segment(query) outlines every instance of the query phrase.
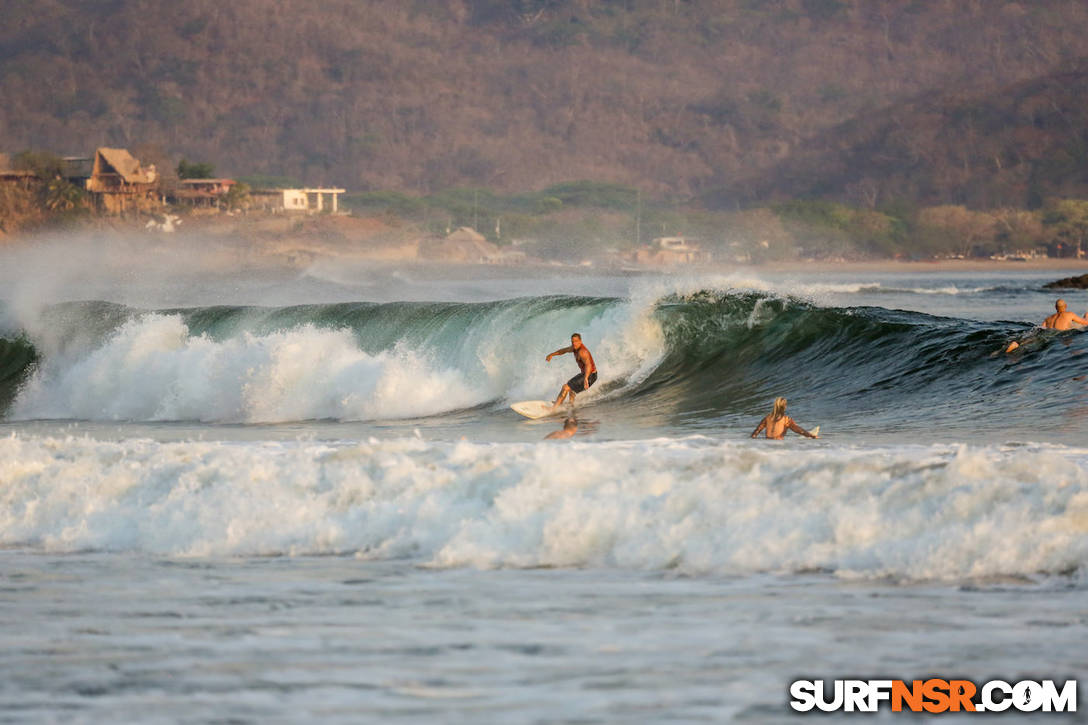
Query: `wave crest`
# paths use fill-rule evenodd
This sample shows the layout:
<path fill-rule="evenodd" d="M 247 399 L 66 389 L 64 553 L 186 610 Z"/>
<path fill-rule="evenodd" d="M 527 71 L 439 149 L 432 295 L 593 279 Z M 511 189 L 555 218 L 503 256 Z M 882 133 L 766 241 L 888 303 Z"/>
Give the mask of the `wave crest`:
<path fill-rule="evenodd" d="M 908 393 L 922 409 L 976 393 L 980 386 L 1039 385 L 1041 401 L 1056 384 L 1075 375 L 1076 361 L 1069 355 L 1046 358 L 1046 338 L 1034 346 L 1045 354 L 1017 361 L 1035 377 L 1015 377 L 990 356 L 1011 338 L 1008 326 L 869 307 L 831 308 L 762 292 L 702 289 L 652 289 L 631 299 L 551 296 L 484 303 L 362 303 L 275 308 L 221 307 L 145 312 L 97 302 L 58 306 L 47 316 L 51 339 L 0 347 L 0 400 L 14 398 L 7 417 L 113 420 L 194 420 L 212 422 L 279 422 L 310 419 L 369 420 L 429 416 L 512 400 L 552 397 L 575 369 L 566 357 L 545 364 L 545 354 L 566 344 L 569 334 L 581 331 L 601 370 L 601 382 L 591 394 L 599 399 L 620 398 L 680 415 L 717 415 L 765 404 L 767 396 L 804 394 L 809 399 L 901 407 Z M 932 401 L 917 397 L 931 388 Z"/>

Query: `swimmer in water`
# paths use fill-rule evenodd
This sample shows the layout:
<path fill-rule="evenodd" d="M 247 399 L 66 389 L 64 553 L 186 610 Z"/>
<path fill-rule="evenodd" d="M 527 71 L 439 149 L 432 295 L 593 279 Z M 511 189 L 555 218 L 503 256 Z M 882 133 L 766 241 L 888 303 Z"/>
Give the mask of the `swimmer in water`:
<path fill-rule="evenodd" d="M 765 438 L 778 440 L 783 439 L 788 429 L 807 438 L 818 438 L 817 434 L 809 432 L 797 425 L 793 419 L 785 414 L 787 400 L 783 397 L 779 397 L 774 400 L 774 405 L 771 413 L 763 418 L 750 437 L 755 439 L 761 431 L 765 431 Z"/>
<path fill-rule="evenodd" d="M 572 417 L 565 419 L 563 428 L 549 434 L 544 438 L 553 440 L 560 439 L 566 439 L 570 438 L 576 434 L 578 430 L 578 423 L 576 419 Z"/>
<path fill-rule="evenodd" d="M 1055 303 L 1056 312 L 1045 319 L 1041 326 L 1045 329 L 1051 329 L 1061 331 L 1071 329 L 1074 324 L 1088 326 L 1088 319 L 1078 316 L 1073 313 L 1068 311 L 1066 302 L 1062 299 L 1058 299 Z M 1021 344 L 1017 341 L 1013 341 L 1005 348 L 1004 352 L 1009 353 L 1019 348 Z"/>

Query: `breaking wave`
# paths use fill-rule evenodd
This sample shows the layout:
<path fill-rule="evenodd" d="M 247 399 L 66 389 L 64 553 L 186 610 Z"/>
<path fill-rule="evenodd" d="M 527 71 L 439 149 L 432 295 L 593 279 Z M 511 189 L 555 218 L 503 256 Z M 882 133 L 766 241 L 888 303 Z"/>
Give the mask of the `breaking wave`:
<path fill-rule="evenodd" d="M 568 357 L 546 364 L 545 354 L 566 344 L 570 332 L 580 332 L 596 358 L 602 381 L 590 396 L 599 404 L 622 402 L 626 415 L 663 410 L 681 420 L 715 420 L 766 405 L 769 395 L 799 395 L 814 403 L 822 416 L 845 418 L 870 414 L 951 417 L 1008 405 L 1044 411 L 1066 395 L 1060 385 L 1080 372 L 1076 356 L 1053 342 L 1057 338 L 1078 351 L 1085 347 L 1080 335 L 1037 336 L 1013 360 L 993 355 L 1026 326 L 953 319 L 874 307 L 826 308 L 804 300 L 753 291 L 671 289 L 629 298 L 549 296 L 480 303 L 360 303 L 282 307 L 216 307 L 145 311 L 103 302 L 67 303 L 48 308 L 31 332 L 17 331 L 0 340 L 0 400 L 8 420 L 59 419 L 257 423 L 323 419 L 347 421 L 419 418 L 528 398 L 549 398 L 575 370 Z M 959 413 L 949 410 L 949 400 L 965 406 Z"/>
<path fill-rule="evenodd" d="M 0 544 L 59 552 L 87 550 L 132 551 L 175 556 L 352 555 L 362 559 L 402 559 L 433 567 L 583 567 L 673 571 L 695 575 L 827 571 L 842 577 L 924 579 L 1083 574 L 1088 560 L 1088 450 L 1057 447 L 898 446 L 873 449 L 816 448 L 790 453 L 696 436 L 669 440 L 565 444 L 562 466 L 556 466 L 554 445 L 525 443 L 430 442 L 414 438 L 348 444 L 156 442 L 12 437 L 0 441 Z"/>

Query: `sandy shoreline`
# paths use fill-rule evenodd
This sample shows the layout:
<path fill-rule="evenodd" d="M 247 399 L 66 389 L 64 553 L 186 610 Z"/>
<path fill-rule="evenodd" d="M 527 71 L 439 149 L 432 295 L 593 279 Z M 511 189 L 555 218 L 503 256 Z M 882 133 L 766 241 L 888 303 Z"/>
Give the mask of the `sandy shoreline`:
<path fill-rule="evenodd" d="M 533 259 L 493 264 L 419 258 L 416 245 L 407 243 L 419 236 L 418 230 L 388 226 L 379 219 L 346 217 L 319 218 L 253 217 L 224 219 L 184 219 L 188 223 L 175 234 L 153 233 L 135 224 L 118 222 L 87 225 L 81 228 L 0 238 L 0 250 L 11 252 L 32 252 L 92 246 L 121 252 L 128 263 L 154 262 L 164 264 L 177 253 L 183 266 L 201 262 L 224 271 L 238 266 L 303 269 L 322 259 L 375 266 L 474 267 L 540 272 L 549 270 L 562 274 L 735 274 L 739 272 L 780 274 L 951 273 L 993 273 L 1027 271 L 1052 271 L 1057 278 L 1088 273 L 1088 259 L 1040 258 L 1023 261 L 1002 261 L 986 259 L 952 259 L 920 261 L 885 259 L 840 261 L 794 259 L 755 264 L 718 263 L 667 266 L 639 265 L 613 260 L 598 260 L 594 263 L 565 264 Z"/>

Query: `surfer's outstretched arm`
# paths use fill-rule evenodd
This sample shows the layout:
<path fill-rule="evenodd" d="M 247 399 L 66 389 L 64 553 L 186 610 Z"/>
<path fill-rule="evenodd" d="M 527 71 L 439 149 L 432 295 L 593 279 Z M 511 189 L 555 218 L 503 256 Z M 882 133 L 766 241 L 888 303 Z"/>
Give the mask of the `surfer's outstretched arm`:
<path fill-rule="evenodd" d="M 572 345 L 555 351 L 547 355 L 546 360 L 548 363 L 552 357 L 564 354 L 574 352 Z"/>
<path fill-rule="evenodd" d="M 767 417 L 764 417 L 760 422 L 756 429 L 751 433 L 750 438 L 756 438 L 760 432 L 761 432 L 766 428 L 767 424 Z"/>
<path fill-rule="evenodd" d="M 818 436 L 802 428 L 798 425 L 791 419 L 788 420 L 787 426 L 790 430 L 796 433 L 809 438 L 817 438 Z"/>

